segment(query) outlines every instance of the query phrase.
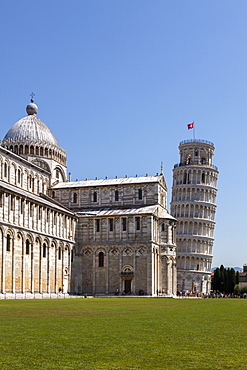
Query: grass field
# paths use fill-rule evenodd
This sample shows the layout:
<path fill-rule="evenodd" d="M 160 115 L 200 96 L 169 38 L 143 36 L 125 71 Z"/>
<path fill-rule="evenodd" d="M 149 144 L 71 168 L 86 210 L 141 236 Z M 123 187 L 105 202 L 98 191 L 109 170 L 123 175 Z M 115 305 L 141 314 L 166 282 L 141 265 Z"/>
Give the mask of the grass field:
<path fill-rule="evenodd" d="M 94 299 L 36 300 L 0 300 L 0 318 L 0 369 L 108 369 L 229 369 L 247 369 L 247 365 L 245 356 L 247 341 L 247 299 L 207 299 L 203 300 L 183 299 L 152 299 L 138 298 L 122 299 L 118 298 L 107 299 Z"/>

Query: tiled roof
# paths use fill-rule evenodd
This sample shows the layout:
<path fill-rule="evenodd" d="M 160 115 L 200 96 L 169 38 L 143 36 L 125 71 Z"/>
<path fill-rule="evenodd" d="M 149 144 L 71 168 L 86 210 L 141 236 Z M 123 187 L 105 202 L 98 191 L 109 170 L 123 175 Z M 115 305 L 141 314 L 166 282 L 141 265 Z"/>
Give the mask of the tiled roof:
<path fill-rule="evenodd" d="M 83 181 L 63 182 L 57 184 L 52 188 L 55 189 L 76 188 L 85 187 L 108 186 L 113 185 L 111 186 L 117 185 L 138 184 L 159 183 L 164 179 L 162 175 L 156 175 L 158 176 L 133 177 L 125 178 L 105 179 L 87 180 Z"/>
<path fill-rule="evenodd" d="M 121 216 L 129 216 L 150 214 L 154 214 L 160 218 L 175 220 L 175 218 L 170 215 L 166 210 L 157 205 L 151 205 L 153 206 L 134 207 L 124 208 L 118 209 L 110 208 L 88 209 L 83 209 L 75 211 L 75 212 L 78 216 L 95 217 L 101 217 L 108 216 L 112 217 Z"/>

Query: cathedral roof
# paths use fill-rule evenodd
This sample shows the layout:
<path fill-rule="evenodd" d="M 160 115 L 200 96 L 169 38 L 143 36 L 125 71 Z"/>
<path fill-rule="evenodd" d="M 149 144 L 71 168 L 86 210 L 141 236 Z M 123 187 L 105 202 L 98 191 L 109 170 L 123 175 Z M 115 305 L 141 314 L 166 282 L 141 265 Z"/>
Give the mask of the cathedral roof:
<path fill-rule="evenodd" d="M 149 206 L 134 207 L 124 208 L 120 208 L 114 209 L 110 208 L 90 209 L 82 209 L 74 212 L 79 216 L 94 217 L 100 217 L 109 216 L 111 217 L 128 216 L 151 214 L 154 214 L 161 218 L 165 219 L 176 220 L 175 218 L 168 213 L 166 209 L 163 208 L 158 205 L 153 205 Z"/>
<path fill-rule="evenodd" d="M 38 111 L 37 105 L 33 103 L 33 99 L 30 101 L 32 102 L 27 105 L 26 110 L 28 114 L 27 116 L 21 119 L 12 126 L 7 133 L 4 138 L 2 144 L 9 144 L 46 145 L 59 147 L 58 143 L 55 137 L 51 131 L 44 122 L 39 119 L 36 115 Z"/>
<path fill-rule="evenodd" d="M 82 181 L 64 182 L 60 182 L 52 188 L 54 189 L 71 188 L 89 187 L 92 186 L 94 187 L 97 186 L 114 186 L 118 185 L 135 184 L 141 184 L 156 183 L 164 181 L 164 179 L 163 175 L 159 175 L 155 176 L 150 176 L 122 178 L 108 179 L 88 180 Z"/>

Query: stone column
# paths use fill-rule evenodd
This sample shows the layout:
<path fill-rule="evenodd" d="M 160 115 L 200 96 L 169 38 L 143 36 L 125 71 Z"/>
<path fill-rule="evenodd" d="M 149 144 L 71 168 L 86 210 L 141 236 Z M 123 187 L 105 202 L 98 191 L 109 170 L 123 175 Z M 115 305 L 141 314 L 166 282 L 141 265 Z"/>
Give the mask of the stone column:
<path fill-rule="evenodd" d="M 109 250 L 107 253 L 107 250 L 105 255 L 106 257 L 106 262 L 105 260 L 106 264 L 106 294 L 110 293 L 109 292 Z"/>
<path fill-rule="evenodd" d="M 43 249 L 42 243 L 39 242 L 39 293 L 42 293 L 42 247 Z"/>
<path fill-rule="evenodd" d="M 96 293 L 96 254 L 94 249 L 93 254 L 94 254 L 93 261 L 93 293 Z"/>
<path fill-rule="evenodd" d="M 174 259 L 172 262 L 172 292 L 175 296 L 177 293 L 177 281 L 176 276 L 177 272 L 176 267 L 176 263 Z"/>
<path fill-rule="evenodd" d="M 64 245 L 62 248 L 62 252 L 61 250 L 62 254 L 62 293 L 64 293 Z"/>
<path fill-rule="evenodd" d="M 22 293 L 25 293 L 25 255 L 24 244 L 24 240 L 22 237 Z"/>
<path fill-rule="evenodd" d="M 57 247 L 55 247 L 55 285 L 54 283 L 55 287 L 55 293 L 58 293 L 57 278 L 58 280 L 58 251 L 59 245 L 57 249 Z"/>
<path fill-rule="evenodd" d="M 11 245 L 12 249 L 11 247 L 12 251 L 12 293 L 15 293 L 15 254 L 14 243 L 14 239 L 12 239 L 12 247 Z"/>
<path fill-rule="evenodd" d="M 171 286 L 169 277 L 170 275 L 170 261 L 171 260 L 167 259 L 167 277 L 166 275 L 167 283 L 167 294 L 170 294 L 171 290 Z"/>
<path fill-rule="evenodd" d="M 50 293 L 50 250 L 51 246 L 47 246 L 47 253 L 46 257 L 47 269 L 47 293 Z"/>
<path fill-rule="evenodd" d="M 5 258 L 6 246 L 7 240 L 5 236 L 4 235 L 2 241 L 3 239 L 2 252 L 2 274 L 1 278 L 2 282 L 2 293 L 5 293 Z"/>
<path fill-rule="evenodd" d="M 34 293 L 34 257 L 33 246 L 33 242 L 31 245 L 31 293 Z"/>

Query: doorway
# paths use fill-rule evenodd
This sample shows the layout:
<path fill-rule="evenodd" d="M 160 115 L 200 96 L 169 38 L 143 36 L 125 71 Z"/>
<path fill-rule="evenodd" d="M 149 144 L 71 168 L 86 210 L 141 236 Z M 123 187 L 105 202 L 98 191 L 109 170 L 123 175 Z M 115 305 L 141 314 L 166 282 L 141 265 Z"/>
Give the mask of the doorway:
<path fill-rule="evenodd" d="M 124 284 L 124 288 L 125 294 L 130 294 L 131 292 L 131 280 L 129 279 L 125 279 Z"/>

